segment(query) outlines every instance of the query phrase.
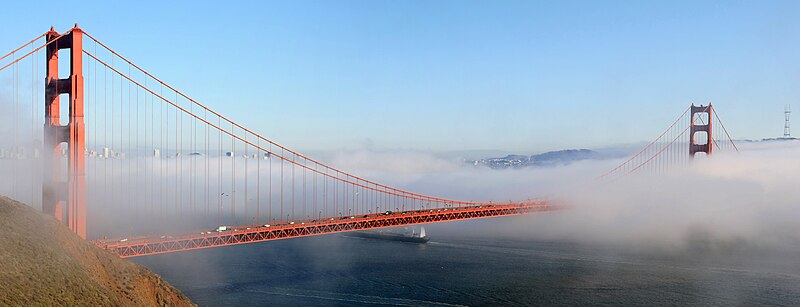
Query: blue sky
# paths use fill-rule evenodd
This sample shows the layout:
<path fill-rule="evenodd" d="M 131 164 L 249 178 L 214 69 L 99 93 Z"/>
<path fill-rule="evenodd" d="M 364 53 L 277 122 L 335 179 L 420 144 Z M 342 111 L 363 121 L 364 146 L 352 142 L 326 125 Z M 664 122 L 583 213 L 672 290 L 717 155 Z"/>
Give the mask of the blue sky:
<path fill-rule="evenodd" d="M 458 150 L 496 149 L 525 153 L 564 148 L 595 147 L 652 140 L 690 103 L 714 102 L 725 124 L 737 138 L 773 137 L 782 135 L 784 104 L 800 105 L 800 1 L 760 1 L 386 1 L 180 2 L 163 4 L 149 1 L 68 3 L 60 2 L 27 4 L 19 1 L 5 4 L 0 23 L 0 50 L 8 51 L 54 25 L 61 32 L 76 22 L 86 31 L 191 96 L 276 141 L 301 150 L 355 149 L 370 145 L 380 149 Z"/>

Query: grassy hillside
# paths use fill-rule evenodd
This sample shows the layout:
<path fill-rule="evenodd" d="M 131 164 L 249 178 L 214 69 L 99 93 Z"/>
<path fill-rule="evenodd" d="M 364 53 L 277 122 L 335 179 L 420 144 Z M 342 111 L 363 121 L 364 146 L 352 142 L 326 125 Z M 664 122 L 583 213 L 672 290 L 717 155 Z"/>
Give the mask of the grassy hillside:
<path fill-rule="evenodd" d="M 73 306 L 193 306 L 186 296 L 146 268 L 119 258 L 81 239 L 53 218 L 44 215 L 28 206 L 5 197 L 0 197 L 0 306 L 64 305 Z"/>

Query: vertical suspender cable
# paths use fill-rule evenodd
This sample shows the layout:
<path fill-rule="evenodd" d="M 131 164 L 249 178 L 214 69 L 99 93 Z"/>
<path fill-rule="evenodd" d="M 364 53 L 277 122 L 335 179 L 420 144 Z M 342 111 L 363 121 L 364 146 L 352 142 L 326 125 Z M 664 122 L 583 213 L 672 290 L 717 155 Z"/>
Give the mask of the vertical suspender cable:
<path fill-rule="evenodd" d="M 236 224 L 236 169 L 235 138 L 231 137 L 231 163 L 232 167 L 231 182 L 231 218 L 234 224 Z M 231 132 L 234 133 L 234 127 L 235 126 L 231 125 Z"/>
<path fill-rule="evenodd" d="M 263 155 L 262 151 L 258 150 L 256 156 L 257 160 L 256 165 L 257 163 L 257 173 L 256 171 L 257 176 L 256 203 L 257 204 L 256 209 L 256 225 L 261 223 L 260 215 L 260 211 L 261 203 L 260 199 L 261 192 L 260 194 L 261 186 L 260 180 L 261 174 L 261 160 L 263 159 L 262 155 Z M 260 149 L 260 140 L 261 139 L 257 138 L 257 145 Z"/>
<path fill-rule="evenodd" d="M 218 183 L 217 185 L 218 189 L 217 202 L 217 219 L 216 224 L 219 225 L 221 221 L 221 210 L 222 202 L 221 198 L 224 192 L 222 190 L 222 134 L 221 130 L 218 130 L 218 159 L 217 157 L 218 165 L 217 178 Z M 221 119 L 222 118 L 218 117 L 218 126 L 222 125 L 221 124 Z"/>
<path fill-rule="evenodd" d="M 269 197 L 268 206 L 268 221 L 272 223 L 273 221 L 272 209 L 273 205 L 273 200 L 272 189 L 273 185 L 272 181 L 273 171 L 272 167 L 273 161 L 271 153 L 272 153 L 272 144 L 270 144 L 270 154 L 268 162 L 269 162 L 269 177 L 268 181 L 269 185 L 268 192 Z"/>
<path fill-rule="evenodd" d="M 244 198 L 243 196 L 244 204 L 244 213 L 245 223 L 247 223 L 248 211 L 248 201 L 249 197 L 248 192 L 248 173 L 249 175 L 248 169 L 249 159 L 248 154 L 249 154 L 248 150 L 247 137 L 247 132 L 244 132 L 244 140 L 245 138 L 244 147 Z"/>
<path fill-rule="evenodd" d="M 247 133 L 245 130 L 244 135 L 245 142 L 244 143 L 244 183 L 244 195 L 243 199 L 244 203 L 244 213 L 245 223 L 247 223 L 248 213 L 248 202 L 249 198 L 248 189 L 248 182 L 249 172 L 248 168 L 249 160 L 249 154 L 247 141 Z"/>
<path fill-rule="evenodd" d="M 282 221 L 284 217 L 283 215 L 284 213 L 283 206 L 284 208 L 284 173 L 283 168 L 285 156 L 284 155 L 284 151 L 285 150 L 281 149 L 280 171 L 280 174 L 281 178 L 279 182 L 280 184 L 280 215 L 279 217 Z"/>
<path fill-rule="evenodd" d="M 291 219 L 295 219 L 295 205 L 296 207 L 295 198 L 295 162 L 294 164 L 296 156 L 292 155 L 291 174 Z"/>

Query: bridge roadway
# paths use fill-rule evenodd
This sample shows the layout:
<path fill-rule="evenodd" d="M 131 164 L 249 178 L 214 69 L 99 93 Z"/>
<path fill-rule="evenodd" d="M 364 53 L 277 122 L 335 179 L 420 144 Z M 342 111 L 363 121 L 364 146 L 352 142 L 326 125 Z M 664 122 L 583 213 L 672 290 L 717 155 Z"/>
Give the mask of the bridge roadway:
<path fill-rule="evenodd" d="M 144 237 L 93 241 L 99 246 L 123 258 L 151 255 L 223 246 L 335 233 L 439 222 L 549 212 L 557 210 L 561 207 L 546 200 L 531 200 L 522 202 L 496 203 L 489 203 L 473 206 L 454 207 L 395 212 L 327 218 L 312 220 L 301 220 L 270 225 L 255 225 L 233 226 L 224 231 L 202 230 L 181 235 Z"/>

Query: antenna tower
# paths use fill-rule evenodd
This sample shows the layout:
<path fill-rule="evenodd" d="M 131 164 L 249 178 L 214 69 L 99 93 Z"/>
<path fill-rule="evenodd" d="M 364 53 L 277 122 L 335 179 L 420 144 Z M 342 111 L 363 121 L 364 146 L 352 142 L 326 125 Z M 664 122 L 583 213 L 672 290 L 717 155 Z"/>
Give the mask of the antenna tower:
<path fill-rule="evenodd" d="M 784 136 L 785 138 L 789 138 L 791 136 L 790 129 L 790 116 L 791 110 L 790 105 L 787 104 L 785 108 L 785 115 Z"/>

